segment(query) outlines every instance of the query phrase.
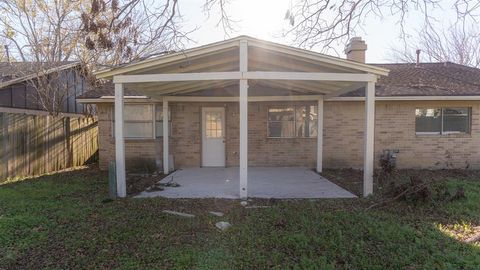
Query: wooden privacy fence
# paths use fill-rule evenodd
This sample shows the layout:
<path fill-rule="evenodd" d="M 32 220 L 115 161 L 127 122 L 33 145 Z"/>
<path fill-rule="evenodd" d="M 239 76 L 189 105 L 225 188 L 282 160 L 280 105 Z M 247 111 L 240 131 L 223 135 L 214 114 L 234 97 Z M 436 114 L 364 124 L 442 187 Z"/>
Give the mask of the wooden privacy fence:
<path fill-rule="evenodd" d="M 14 113 L 0 112 L 0 182 L 10 178 L 38 175 L 85 164 L 89 159 L 93 159 L 96 155 L 98 150 L 98 123 L 96 118 L 88 117 L 56 117 L 45 115 L 33 115 Z"/>

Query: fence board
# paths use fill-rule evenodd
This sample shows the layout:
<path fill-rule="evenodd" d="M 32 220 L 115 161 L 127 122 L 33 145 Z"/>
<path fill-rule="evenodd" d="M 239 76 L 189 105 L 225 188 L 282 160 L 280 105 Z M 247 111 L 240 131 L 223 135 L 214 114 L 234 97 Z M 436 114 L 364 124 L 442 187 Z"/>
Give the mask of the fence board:
<path fill-rule="evenodd" d="M 38 175 L 56 171 L 75 166 L 84 165 L 86 161 L 96 155 L 98 150 L 98 124 L 97 120 L 91 117 L 56 117 L 41 115 L 28 115 L 13 113 L 2 112 L 0 115 L 0 182 L 10 178 Z"/>

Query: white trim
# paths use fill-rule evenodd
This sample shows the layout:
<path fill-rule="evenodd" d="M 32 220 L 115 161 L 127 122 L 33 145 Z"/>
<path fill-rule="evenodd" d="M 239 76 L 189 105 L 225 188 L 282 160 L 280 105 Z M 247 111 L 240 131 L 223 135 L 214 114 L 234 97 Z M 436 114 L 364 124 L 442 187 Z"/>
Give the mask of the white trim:
<path fill-rule="evenodd" d="M 323 97 L 318 99 L 317 116 L 317 172 L 321 174 L 323 167 L 323 124 L 324 104 Z"/>
<path fill-rule="evenodd" d="M 243 79 L 268 80 L 292 80 L 315 81 L 327 81 L 350 82 L 363 82 L 376 81 L 376 75 L 370 74 L 341 73 L 333 73 L 311 72 L 279 72 L 257 71 L 251 71 L 242 73 Z"/>
<path fill-rule="evenodd" d="M 162 121 L 163 127 L 163 165 L 164 173 L 166 176 L 169 172 L 169 123 L 168 104 L 168 100 L 163 100 L 163 106 L 162 104 L 163 117 Z M 156 119 L 154 119 L 155 124 L 156 123 Z"/>
<path fill-rule="evenodd" d="M 239 118 L 240 125 L 239 130 L 239 166 L 240 198 L 244 199 L 248 197 L 248 80 L 242 79 L 239 82 Z M 246 72 L 248 69 L 248 44 L 246 40 L 241 40 L 239 44 L 240 71 Z"/>
<path fill-rule="evenodd" d="M 124 92 L 122 84 L 115 84 L 115 149 L 116 173 L 117 194 L 119 198 L 126 197 L 126 182 L 125 159 L 125 150 L 124 127 Z"/>
<path fill-rule="evenodd" d="M 364 148 L 364 152 L 363 187 L 363 196 L 365 197 L 373 193 L 373 180 L 374 158 L 374 140 L 375 118 L 375 82 L 368 82 L 366 87 L 365 116 Z"/>
<path fill-rule="evenodd" d="M 113 77 L 113 83 L 137 83 L 160 82 L 190 81 L 221 80 L 233 80 L 242 78 L 241 72 L 205 72 L 203 73 L 182 73 L 160 74 L 151 74 L 129 75 L 117 75 Z"/>
<path fill-rule="evenodd" d="M 377 76 L 372 74 L 340 73 L 307 72 L 278 72 L 256 71 L 244 71 L 242 72 L 214 72 L 192 73 L 180 73 L 158 74 L 123 75 L 117 75 L 113 77 L 113 83 L 140 83 L 163 82 L 185 81 L 232 80 L 250 79 L 259 80 L 293 80 L 316 81 L 327 81 L 350 82 L 363 82 L 376 81 Z"/>
<path fill-rule="evenodd" d="M 168 96 L 163 98 L 170 101 L 179 102 L 238 102 L 240 98 L 236 97 L 209 97 L 187 96 Z M 311 101 L 316 100 L 322 96 L 320 95 L 306 95 L 304 96 L 249 96 L 248 99 L 249 102 L 275 101 Z"/>

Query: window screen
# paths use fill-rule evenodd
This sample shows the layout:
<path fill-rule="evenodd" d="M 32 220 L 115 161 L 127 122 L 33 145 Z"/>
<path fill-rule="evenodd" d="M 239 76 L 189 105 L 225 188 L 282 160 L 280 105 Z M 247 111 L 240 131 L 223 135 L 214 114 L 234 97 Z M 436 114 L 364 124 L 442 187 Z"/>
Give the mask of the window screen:
<path fill-rule="evenodd" d="M 416 115 L 416 133 L 422 134 L 440 134 L 463 133 L 470 133 L 470 120 L 471 108 L 463 108 L 424 108 L 416 109 L 415 113 Z"/>
<path fill-rule="evenodd" d="M 278 108 L 269 108 L 268 113 L 268 137 L 317 137 L 317 106 L 307 105 L 309 106 L 297 106 Z"/>

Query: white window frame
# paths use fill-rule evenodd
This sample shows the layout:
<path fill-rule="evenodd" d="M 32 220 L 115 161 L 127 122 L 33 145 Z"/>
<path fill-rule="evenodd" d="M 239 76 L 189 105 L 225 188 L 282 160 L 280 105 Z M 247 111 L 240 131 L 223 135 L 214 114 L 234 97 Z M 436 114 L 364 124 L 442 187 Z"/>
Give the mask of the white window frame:
<path fill-rule="evenodd" d="M 417 132 L 416 129 L 416 122 L 415 125 L 415 134 L 418 135 L 440 135 L 463 134 L 471 134 L 471 129 L 472 123 L 471 125 L 472 117 L 472 108 L 470 107 L 453 106 L 451 107 L 419 107 L 415 108 L 415 113 L 417 109 L 440 109 L 441 121 L 441 128 L 439 132 Z M 467 112 L 468 122 L 468 132 L 452 131 L 443 131 L 444 127 L 444 110 L 450 108 L 458 108 L 467 109 L 468 113 Z M 415 117 L 416 119 L 416 114 Z"/>
<path fill-rule="evenodd" d="M 297 108 L 302 107 L 311 107 L 309 106 L 317 107 L 317 105 L 313 104 L 308 104 L 300 105 L 296 104 L 294 105 L 276 105 L 268 106 L 267 109 L 267 122 L 266 126 L 267 138 L 276 139 L 310 139 L 317 138 L 318 134 L 318 126 L 317 129 L 317 135 L 315 136 L 298 136 L 296 135 L 297 129 Z M 274 137 L 270 136 L 269 127 L 269 123 L 272 122 L 283 122 L 281 121 L 270 121 L 269 114 L 270 109 L 280 109 L 283 108 L 293 108 L 294 125 L 294 129 L 293 136 L 285 137 Z"/>
<path fill-rule="evenodd" d="M 135 106 L 136 105 L 143 105 L 143 106 L 147 105 L 151 107 L 152 115 L 152 122 L 151 120 L 152 128 L 152 136 L 144 137 L 125 137 L 125 139 L 130 140 L 141 140 L 156 139 L 163 138 L 163 133 L 161 134 L 157 137 L 156 134 L 156 122 L 157 124 L 156 115 L 156 107 L 158 107 L 162 108 L 163 106 L 162 104 L 142 103 L 131 103 L 127 104 L 124 104 L 129 106 L 131 105 Z M 111 135 L 114 139 L 115 136 L 114 131 L 114 108 L 113 105 L 110 111 L 111 115 Z M 172 132 L 172 126 L 171 113 L 170 106 L 168 111 L 169 117 L 169 136 L 171 136 Z M 158 122 L 162 123 L 162 120 Z M 124 121 L 127 122 L 131 122 L 129 121 Z M 144 121 L 147 122 L 151 122 L 149 121 Z M 139 121 L 134 121 L 137 122 Z"/>

